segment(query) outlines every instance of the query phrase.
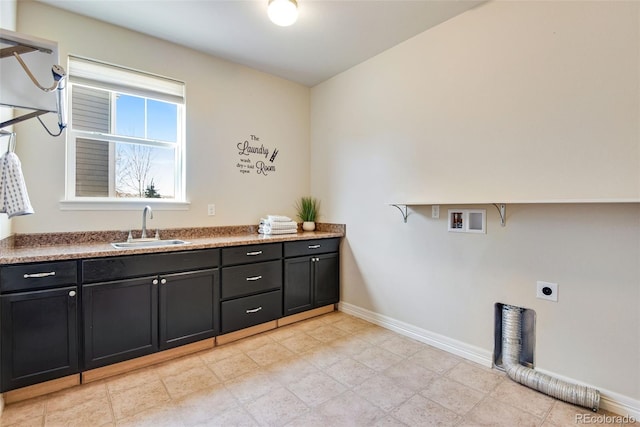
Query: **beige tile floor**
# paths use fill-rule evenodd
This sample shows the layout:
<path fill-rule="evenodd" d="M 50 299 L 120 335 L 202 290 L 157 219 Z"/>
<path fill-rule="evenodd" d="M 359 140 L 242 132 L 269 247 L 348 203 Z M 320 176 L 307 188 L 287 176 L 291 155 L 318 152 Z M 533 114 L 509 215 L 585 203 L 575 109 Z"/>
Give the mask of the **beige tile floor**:
<path fill-rule="evenodd" d="M 580 424 L 578 417 L 612 415 L 601 411 L 597 414 L 553 399 L 514 383 L 498 370 L 489 369 L 340 312 L 335 312 L 216 348 L 105 380 L 7 406 L 1 418 L 1 426 L 154 426 L 416 426 L 574 426 Z"/>

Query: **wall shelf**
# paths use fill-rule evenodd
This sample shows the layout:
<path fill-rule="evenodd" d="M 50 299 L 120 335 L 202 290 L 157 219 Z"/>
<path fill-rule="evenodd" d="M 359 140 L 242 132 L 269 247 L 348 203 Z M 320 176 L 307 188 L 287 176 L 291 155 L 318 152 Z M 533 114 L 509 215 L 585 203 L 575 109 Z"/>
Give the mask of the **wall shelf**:
<path fill-rule="evenodd" d="M 501 226 L 505 227 L 506 223 L 506 204 L 502 203 L 461 203 L 424 203 L 390 203 L 389 205 L 397 208 L 402 214 L 404 223 L 407 223 L 408 215 L 408 207 L 413 206 L 454 205 L 454 204 L 461 205 L 474 204 L 472 205 L 481 204 L 488 204 L 492 205 L 496 207 L 500 215 L 501 220 Z"/>
<path fill-rule="evenodd" d="M 506 205 L 509 204 L 635 204 L 640 203 L 640 198 L 616 198 L 614 199 L 551 199 L 529 200 L 520 200 L 516 199 L 498 203 L 490 201 L 460 201 L 456 202 L 448 200 L 444 201 L 405 202 L 401 203 L 388 203 L 388 205 L 395 207 L 401 212 L 404 223 L 406 223 L 409 215 L 409 207 L 415 206 L 454 205 L 493 205 L 499 211 L 501 226 L 506 226 Z"/>

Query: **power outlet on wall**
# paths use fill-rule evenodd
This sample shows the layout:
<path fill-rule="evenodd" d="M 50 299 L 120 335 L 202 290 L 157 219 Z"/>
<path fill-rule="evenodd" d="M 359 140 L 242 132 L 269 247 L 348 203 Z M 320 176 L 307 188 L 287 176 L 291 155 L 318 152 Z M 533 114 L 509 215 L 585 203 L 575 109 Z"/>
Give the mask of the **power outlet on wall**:
<path fill-rule="evenodd" d="M 209 216 L 214 216 L 215 214 L 215 204 L 208 204 L 208 208 L 207 212 Z"/>
<path fill-rule="evenodd" d="M 542 299 L 548 300 L 556 302 L 558 301 L 558 284 L 556 283 L 541 281 L 536 281 L 536 297 Z"/>

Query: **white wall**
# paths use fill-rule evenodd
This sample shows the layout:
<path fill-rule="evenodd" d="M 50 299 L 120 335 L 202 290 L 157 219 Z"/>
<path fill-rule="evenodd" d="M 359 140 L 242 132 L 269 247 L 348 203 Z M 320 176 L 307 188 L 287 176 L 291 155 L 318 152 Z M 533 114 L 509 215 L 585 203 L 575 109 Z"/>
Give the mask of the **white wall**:
<path fill-rule="evenodd" d="M 294 201 L 309 192 L 309 88 L 263 73 L 166 42 L 35 2 L 18 2 L 18 31 L 59 42 L 61 61 L 66 64 L 67 55 L 71 53 L 175 78 L 185 81 L 187 86 L 187 196 L 191 204 L 189 211 L 157 211 L 149 226 L 154 228 L 254 224 L 267 213 L 295 214 Z M 141 215 L 132 211 L 64 211 L 59 208 L 65 192 L 65 138 L 50 138 L 35 119 L 16 126 L 18 137 L 17 152 L 21 159 L 30 198 L 37 214 L 13 219 L 14 233 L 140 228 Z M 276 172 L 266 177 L 254 173 L 241 175 L 236 166 L 240 157 L 236 145 L 253 135 L 257 135 L 267 148 L 280 150 L 276 160 Z M 216 216 L 207 216 L 207 203 L 216 204 Z M 55 128 L 55 114 L 45 117 Z"/>
<path fill-rule="evenodd" d="M 16 0 L 4 0 L 0 2 L 0 28 L 11 30 L 15 30 L 16 22 Z M 11 224 L 12 225 L 6 214 L 0 214 L 0 239 L 3 239 L 12 234 Z M 0 121 L 10 120 L 13 116 L 13 110 L 5 107 L 0 107 Z M 3 137 L 0 143 L 0 153 L 7 149 L 8 137 Z M 12 129 L 8 128 L 4 130 L 10 131 Z"/>
<path fill-rule="evenodd" d="M 533 308 L 537 313 L 536 367 L 601 388 L 640 410 L 640 204 L 508 204 L 506 228 L 500 227 L 496 208 L 487 204 L 487 235 L 448 233 L 444 216 L 449 206 L 441 206 L 441 219 L 432 219 L 430 206 L 413 209 L 405 225 L 398 210 L 385 203 L 417 200 L 470 202 L 520 200 L 631 198 L 640 201 L 640 4 L 633 2 L 491 2 L 460 15 L 311 89 L 312 194 L 322 199 L 326 220 L 348 224 L 342 264 L 342 301 L 476 348 L 489 358 L 493 349 L 494 303 L 499 302 Z M 534 298 L 537 279 L 559 283 L 559 301 L 555 303 Z"/>

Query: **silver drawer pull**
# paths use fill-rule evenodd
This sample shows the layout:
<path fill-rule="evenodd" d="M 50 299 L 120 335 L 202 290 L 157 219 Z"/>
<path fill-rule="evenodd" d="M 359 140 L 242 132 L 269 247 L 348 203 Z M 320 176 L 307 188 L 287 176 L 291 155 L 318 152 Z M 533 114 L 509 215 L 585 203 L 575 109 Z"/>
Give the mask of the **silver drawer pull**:
<path fill-rule="evenodd" d="M 246 310 L 247 315 L 248 314 L 253 313 L 259 312 L 258 311 L 262 310 L 262 306 L 258 307 L 254 309 L 250 309 Z"/>
<path fill-rule="evenodd" d="M 321 245 L 319 244 L 315 245 L 310 245 L 309 244 L 308 249 L 317 249 L 321 247 Z"/>
<path fill-rule="evenodd" d="M 252 252 L 247 252 L 246 255 L 249 256 L 255 256 L 260 255 L 264 252 L 260 251 L 256 251 Z"/>
<path fill-rule="evenodd" d="M 260 274 L 259 276 L 248 277 L 247 276 L 246 281 L 256 281 L 262 279 L 262 277 Z"/>
<path fill-rule="evenodd" d="M 51 271 L 53 272 L 45 272 L 30 274 L 24 274 L 24 276 L 23 276 L 25 279 L 30 278 L 40 278 L 52 276 L 55 276 L 55 271 Z"/>
<path fill-rule="evenodd" d="M 71 291 L 67 294 L 71 297 L 75 297 L 76 293 L 76 291 L 72 291 L 74 290 Z"/>

